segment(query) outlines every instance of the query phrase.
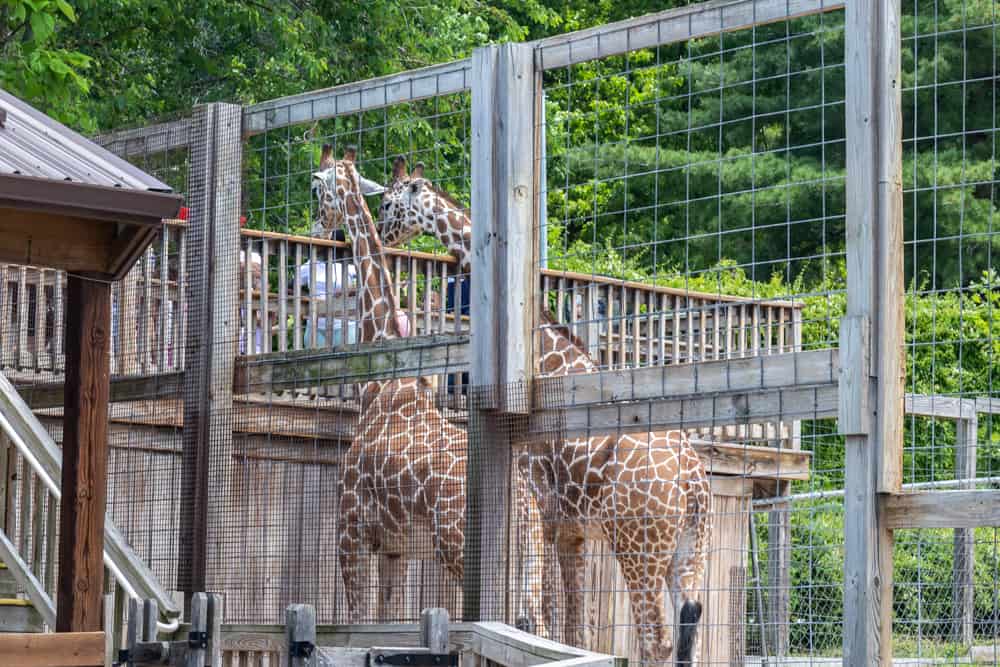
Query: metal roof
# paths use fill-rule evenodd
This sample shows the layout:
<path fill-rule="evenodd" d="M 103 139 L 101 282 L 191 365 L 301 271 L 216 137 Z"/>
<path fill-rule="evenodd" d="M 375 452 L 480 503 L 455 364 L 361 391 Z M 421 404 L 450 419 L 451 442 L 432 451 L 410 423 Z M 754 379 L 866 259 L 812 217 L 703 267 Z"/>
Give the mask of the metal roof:
<path fill-rule="evenodd" d="M 0 175 L 16 175 L 116 188 L 167 193 L 172 192 L 170 187 L 37 110 L 0 88 Z"/>

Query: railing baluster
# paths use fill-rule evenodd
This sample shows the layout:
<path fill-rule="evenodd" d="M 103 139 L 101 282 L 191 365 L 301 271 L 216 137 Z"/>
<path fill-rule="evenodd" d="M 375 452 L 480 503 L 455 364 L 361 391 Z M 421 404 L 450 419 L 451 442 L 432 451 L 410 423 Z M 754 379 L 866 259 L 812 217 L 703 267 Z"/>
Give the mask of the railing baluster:
<path fill-rule="evenodd" d="M 155 355 L 153 348 L 153 336 L 154 330 L 153 321 L 155 309 L 153 301 L 153 283 L 152 279 L 155 257 L 153 248 L 149 247 L 143 254 L 142 271 L 142 307 L 140 321 L 142 334 L 140 338 L 141 370 L 142 374 L 148 374 Z"/>
<path fill-rule="evenodd" d="M 440 307 L 439 311 L 440 315 L 439 322 L 440 324 L 438 333 L 444 333 L 447 329 L 446 319 L 447 311 L 447 302 L 446 298 L 449 273 L 449 265 L 443 262 L 440 267 L 440 278 L 439 293 Z"/>
<path fill-rule="evenodd" d="M 280 352 L 286 352 L 288 348 L 288 325 L 287 308 L 288 292 L 287 288 L 288 268 L 287 262 L 288 258 L 287 248 L 288 244 L 287 239 L 281 239 L 278 245 L 278 300 L 278 344 Z"/>
<path fill-rule="evenodd" d="M 41 478 L 33 474 L 33 507 L 31 533 L 31 557 L 30 561 L 32 572 L 39 576 L 42 572 L 45 525 L 46 514 L 44 510 L 47 491 Z"/>
<path fill-rule="evenodd" d="M 55 271 L 54 302 L 53 346 L 52 344 L 53 356 L 52 369 L 55 373 L 59 373 L 64 367 L 63 349 L 64 341 L 64 310 L 65 306 L 64 293 L 65 284 L 64 286 L 65 271 Z"/>
<path fill-rule="evenodd" d="M 271 352 L 272 344 L 271 323 L 269 301 L 270 292 L 269 287 L 269 243 L 267 238 L 261 238 L 261 260 L 259 306 L 258 316 L 260 321 L 261 341 L 259 352 L 266 353 Z"/>
<path fill-rule="evenodd" d="M 35 289 L 36 297 L 35 320 L 35 341 L 33 352 L 33 368 L 37 371 L 42 370 L 44 356 L 47 339 L 46 330 L 47 303 L 45 286 L 48 271 L 40 266 L 37 270 L 37 284 Z"/>
<path fill-rule="evenodd" d="M 309 257 L 308 272 L 308 285 L 309 289 L 307 337 L 308 341 L 307 348 L 314 349 L 318 347 L 317 337 L 318 325 L 317 321 L 316 278 L 317 248 L 313 243 L 308 246 Z"/>
<path fill-rule="evenodd" d="M 293 349 L 298 350 L 303 349 L 302 295 L 301 265 L 302 263 L 302 245 L 296 241 L 294 248 L 294 270 L 293 293 L 293 335 L 292 339 Z"/>
<path fill-rule="evenodd" d="M 633 315 L 631 324 L 632 342 L 632 360 L 633 368 L 637 368 L 641 366 L 640 354 L 641 346 L 641 298 L 640 290 L 633 290 Z"/>
<path fill-rule="evenodd" d="M 334 312 L 335 282 L 334 247 L 327 247 L 325 255 L 325 262 L 324 266 L 325 274 L 325 314 L 324 318 L 325 340 L 325 347 L 330 348 L 334 346 L 334 339 L 335 321 Z"/>
<path fill-rule="evenodd" d="M 17 295 L 18 315 L 17 319 L 18 325 L 17 364 L 18 368 L 25 368 L 30 362 L 27 355 L 29 351 L 28 344 L 28 323 L 29 301 L 27 282 L 27 267 L 21 266 L 18 273 L 18 291 Z"/>
<path fill-rule="evenodd" d="M 253 324 L 253 291 L 254 287 L 253 270 L 253 242 L 251 238 L 244 237 L 246 244 L 243 253 L 244 264 L 243 269 L 243 327 L 244 331 L 243 340 L 243 353 L 247 355 L 255 354 L 255 336 Z"/>
<path fill-rule="evenodd" d="M 614 311 L 614 291 L 612 285 L 605 285 L 604 288 L 605 293 L 606 309 L 604 320 L 606 324 L 605 353 L 606 357 L 604 365 L 609 370 L 614 369 L 614 330 L 615 326 Z"/>
<path fill-rule="evenodd" d="M 158 371 L 166 372 L 169 361 L 169 343 L 168 339 L 170 330 L 168 323 L 170 307 L 169 260 L 169 247 L 171 231 L 171 226 L 164 226 L 161 233 L 160 276 L 160 294 L 158 332 L 158 344 L 159 352 Z"/>
<path fill-rule="evenodd" d="M 434 294 L 433 283 L 434 269 L 432 260 L 426 260 L 424 270 L 424 300 L 423 335 L 427 335 L 431 334 L 431 327 L 433 299 Z"/>
<path fill-rule="evenodd" d="M 51 596 L 55 596 L 56 552 L 56 530 L 59 518 L 58 504 L 55 497 L 50 493 L 46 492 L 47 503 L 45 524 L 46 528 L 45 542 L 46 546 L 46 553 L 45 557 L 46 565 L 45 574 L 43 580 L 43 585 L 45 589 Z"/>
<path fill-rule="evenodd" d="M 411 255 L 408 259 L 408 273 L 407 280 L 408 304 L 407 308 L 409 321 L 410 335 L 416 335 L 416 303 L 417 299 L 416 264 L 416 259 Z"/>

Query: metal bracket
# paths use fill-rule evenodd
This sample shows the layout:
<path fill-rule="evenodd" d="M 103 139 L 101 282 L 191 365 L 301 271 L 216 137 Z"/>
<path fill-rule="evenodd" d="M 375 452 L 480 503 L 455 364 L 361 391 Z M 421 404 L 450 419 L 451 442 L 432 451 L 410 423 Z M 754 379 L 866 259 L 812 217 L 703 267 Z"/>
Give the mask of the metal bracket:
<path fill-rule="evenodd" d="M 295 641 L 290 642 L 289 651 L 291 657 L 300 658 L 310 658 L 314 651 L 315 646 L 312 642 L 306 641 Z"/>
<path fill-rule="evenodd" d="M 402 653 L 395 653 L 387 655 L 380 653 L 368 653 L 368 667 L 387 665 L 397 667 L 458 667 L 458 654 Z"/>
<path fill-rule="evenodd" d="M 191 649 L 207 649 L 208 645 L 208 632 L 204 631 L 190 631 L 188 635 L 188 647 Z"/>

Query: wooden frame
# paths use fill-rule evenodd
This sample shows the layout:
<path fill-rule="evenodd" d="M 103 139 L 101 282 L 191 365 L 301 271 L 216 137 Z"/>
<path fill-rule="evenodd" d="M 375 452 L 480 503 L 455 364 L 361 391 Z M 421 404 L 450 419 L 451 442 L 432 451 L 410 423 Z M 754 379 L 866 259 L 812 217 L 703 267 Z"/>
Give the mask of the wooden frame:
<path fill-rule="evenodd" d="M 3 658 L 5 667 L 51 667 L 55 665 L 62 667 L 103 667 L 105 663 L 105 631 L 94 632 L 64 632 L 56 634 L 18 633 L 0 633 L 0 654 Z"/>

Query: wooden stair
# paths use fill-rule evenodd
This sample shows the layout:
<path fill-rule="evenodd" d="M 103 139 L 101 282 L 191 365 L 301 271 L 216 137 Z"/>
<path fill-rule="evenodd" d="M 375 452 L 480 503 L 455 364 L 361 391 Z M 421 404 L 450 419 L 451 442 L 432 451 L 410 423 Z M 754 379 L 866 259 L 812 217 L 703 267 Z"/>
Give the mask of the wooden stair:
<path fill-rule="evenodd" d="M 0 633 L 21 633 L 44 632 L 44 625 L 41 615 L 34 607 L 30 601 L 18 597 L 18 586 L 12 574 L 4 563 L 0 562 Z"/>

